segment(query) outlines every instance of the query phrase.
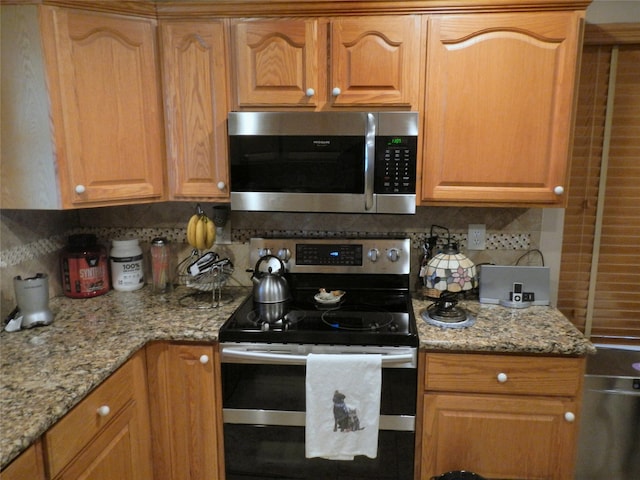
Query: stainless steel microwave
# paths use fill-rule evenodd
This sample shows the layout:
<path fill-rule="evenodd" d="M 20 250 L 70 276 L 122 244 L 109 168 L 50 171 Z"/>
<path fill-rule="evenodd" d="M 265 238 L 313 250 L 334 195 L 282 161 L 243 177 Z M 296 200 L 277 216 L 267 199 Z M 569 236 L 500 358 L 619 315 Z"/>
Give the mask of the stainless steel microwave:
<path fill-rule="evenodd" d="M 231 209 L 245 211 L 338 212 L 400 214 L 413 214 L 416 208 L 416 175 L 418 116 L 416 112 L 231 112 L 228 118 L 231 192 Z"/>

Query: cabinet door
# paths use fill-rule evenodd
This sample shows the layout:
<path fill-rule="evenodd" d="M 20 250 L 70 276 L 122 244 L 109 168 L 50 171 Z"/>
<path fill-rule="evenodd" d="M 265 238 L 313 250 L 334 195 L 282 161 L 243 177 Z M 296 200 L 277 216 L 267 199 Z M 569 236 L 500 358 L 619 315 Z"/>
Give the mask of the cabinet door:
<path fill-rule="evenodd" d="M 159 343 L 148 345 L 147 350 L 151 416 L 156 419 L 152 426 L 154 445 L 154 471 L 156 479 L 193 480 L 217 478 L 224 478 L 223 463 L 218 461 L 218 448 L 222 446 L 221 436 L 222 432 L 218 410 L 221 404 L 218 399 L 219 391 L 215 385 L 219 373 L 214 348 L 209 345 L 197 345 Z"/>
<path fill-rule="evenodd" d="M 563 206 L 571 136 L 577 59 L 580 42 L 582 12 L 546 12 L 432 16 L 428 24 L 424 157 L 421 200 L 474 203 L 540 204 L 554 206 Z"/>
<path fill-rule="evenodd" d="M 128 405 L 126 409 L 107 427 L 103 433 L 99 436 L 77 457 L 69 465 L 55 480 L 75 480 L 79 479 L 94 480 L 152 480 L 151 453 L 149 449 L 150 441 L 148 437 L 144 440 L 146 457 L 141 457 L 140 443 L 140 431 L 137 425 L 141 414 L 134 405 Z M 147 430 L 146 435 L 150 435 Z"/>
<path fill-rule="evenodd" d="M 333 106 L 350 106 L 354 105 L 411 107 L 417 108 L 418 98 L 420 59 L 420 18 L 416 14 L 407 16 L 349 17 L 339 18 L 331 21 L 331 48 L 330 61 L 331 77 L 329 86 Z"/>
<path fill-rule="evenodd" d="M 226 135 L 227 93 L 224 26 L 222 22 L 168 22 L 161 25 L 162 53 L 162 62 L 164 81 L 164 94 L 168 173 L 171 198 L 176 199 L 225 200 L 229 199 Z"/>
<path fill-rule="evenodd" d="M 238 107 L 263 106 L 298 106 L 315 108 L 324 94 L 319 68 L 323 57 L 322 48 L 319 44 L 319 28 L 318 21 L 314 19 L 288 19 L 286 20 L 259 20 L 236 23 L 233 28 L 236 94 Z"/>
<path fill-rule="evenodd" d="M 162 116 L 156 57 L 155 20 L 55 8 L 42 7 L 43 46 L 47 64 L 55 140 L 60 172 L 61 197 L 64 206 L 71 207 L 128 203 L 161 199 L 163 192 L 163 174 L 164 170 Z"/>
<path fill-rule="evenodd" d="M 15 459 L 1 472 L 0 477 L 3 480 L 45 480 L 42 446 L 40 440 L 38 440 Z"/>
<path fill-rule="evenodd" d="M 426 478 L 452 470 L 470 470 L 487 478 L 532 479 L 550 479 L 565 480 L 573 477 L 577 423 L 571 415 L 575 415 L 577 405 L 569 400 L 549 398 L 530 398 L 510 396 L 426 394 L 424 398 L 424 418 L 422 438 L 422 477 Z"/>
<path fill-rule="evenodd" d="M 146 480 L 152 478 L 152 465 L 150 427 L 144 353 L 138 353 L 50 429 L 44 436 L 46 449 L 49 475 L 57 480 L 74 480 L 79 478 L 93 480 Z"/>

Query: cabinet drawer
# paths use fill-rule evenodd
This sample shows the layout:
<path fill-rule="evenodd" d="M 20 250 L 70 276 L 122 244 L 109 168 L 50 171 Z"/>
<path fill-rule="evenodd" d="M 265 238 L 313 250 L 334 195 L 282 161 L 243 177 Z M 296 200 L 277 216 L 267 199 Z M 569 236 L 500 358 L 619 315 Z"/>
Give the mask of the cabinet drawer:
<path fill-rule="evenodd" d="M 584 358 L 567 358 L 471 354 L 426 354 L 425 389 L 429 391 L 488 393 L 565 396 L 571 397 L 577 395 L 581 388 L 584 364 Z"/>
<path fill-rule="evenodd" d="M 135 400 L 134 377 L 134 363 L 129 361 L 113 374 L 76 406 L 57 423 L 46 432 L 45 439 L 47 457 L 49 464 L 51 478 L 56 475 L 100 432 L 115 418 L 124 410 L 128 403 Z M 108 413 L 104 408 L 108 407 Z"/>

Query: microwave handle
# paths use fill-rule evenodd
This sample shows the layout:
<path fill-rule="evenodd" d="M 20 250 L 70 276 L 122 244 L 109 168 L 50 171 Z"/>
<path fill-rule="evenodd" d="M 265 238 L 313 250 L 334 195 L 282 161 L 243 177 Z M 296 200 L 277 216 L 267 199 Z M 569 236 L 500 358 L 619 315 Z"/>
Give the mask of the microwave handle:
<path fill-rule="evenodd" d="M 374 174 L 375 152 L 376 122 L 376 116 L 372 113 L 367 113 L 365 141 L 365 183 L 364 187 L 365 201 L 365 211 L 369 211 L 373 208 L 374 192 Z"/>

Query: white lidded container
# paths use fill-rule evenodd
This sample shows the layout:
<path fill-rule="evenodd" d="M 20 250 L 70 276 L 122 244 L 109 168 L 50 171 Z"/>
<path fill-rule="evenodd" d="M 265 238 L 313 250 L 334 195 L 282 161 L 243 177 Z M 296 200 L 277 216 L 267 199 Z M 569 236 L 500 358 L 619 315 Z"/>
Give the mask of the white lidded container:
<path fill-rule="evenodd" d="M 128 239 L 126 240 L 112 240 L 112 247 L 110 253 L 111 276 L 113 288 L 118 291 L 132 291 L 140 289 L 144 286 L 144 275 L 143 254 L 138 239 Z"/>

